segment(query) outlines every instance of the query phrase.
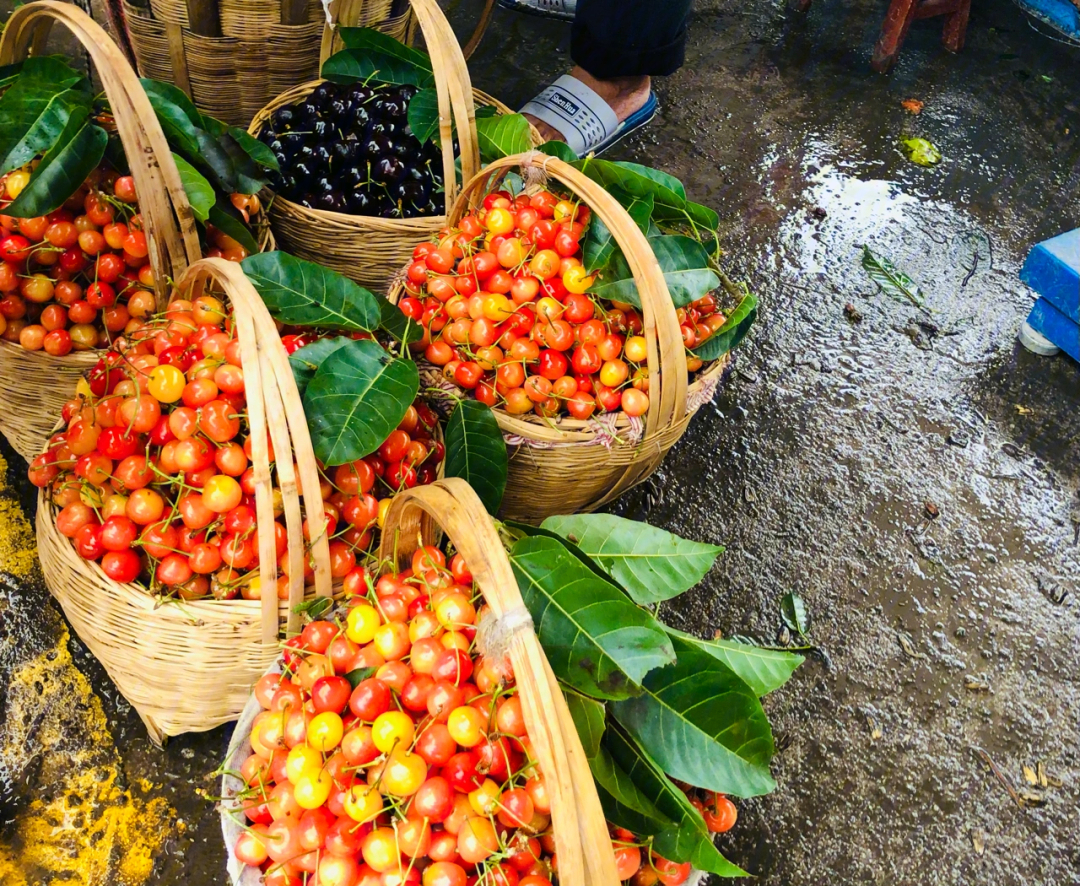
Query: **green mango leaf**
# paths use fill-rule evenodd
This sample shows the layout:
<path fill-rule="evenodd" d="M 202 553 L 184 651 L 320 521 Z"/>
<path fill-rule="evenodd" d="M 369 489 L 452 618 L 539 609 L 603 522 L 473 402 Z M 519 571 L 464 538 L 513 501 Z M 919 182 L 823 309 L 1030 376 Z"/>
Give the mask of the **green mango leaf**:
<path fill-rule="evenodd" d="M 431 59 L 426 53 L 405 45 L 386 34 L 373 28 L 340 27 L 335 30 L 345 47 L 355 50 L 371 51 L 395 58 L 431 73 L 433 69 Z"/>
<path fill-rule="evenodd" d="M 174 153 L 173 158 L 179 172 L 182 184 L 193 212 L 197 220 L 204 223 L 208 220 L 210 211 L 216 201 L 215 191 L 206 178 L 180 156 Z"/>
<path fill-rule="evenodd" d="M 204 130 L 196 129 L 195 136 L 198 148 L 195 155 L 190 155 L 181 150 L 192 165 L 205 171 L 216 187 L 226 193 L 237 192 L 241 186 L 233 159 L 216 137 Z"/>
<path fill-rule="evenodd" d="M 679 638 L 706 652 L 725 664 L 732 670 L 760 697 L 784 685 L 803 661 L 802 656 L 787 652 L 762 648 L 733 640 L 703 640 L 667 626 L 669 635 Z"/>
<path fill-rule="evenodd" d="M 484 162 L 490 162 L 503 157 L 528 151 L 532 148 L 528 122 L 522 114 L 507 114 L 476 119 L 476 127 L 481 158 Z"/>
<path fill-rule="evenodd" d="M 434 86 L 434 78 L 431 72 L 399 57 L 374 50 L 346 48 L 332 55 L 322 66 L 322 77 L 335 83 L 344 84 L 370 80 L 397 85 L 414 85 L 421 88 Z"/>
<path fill-rule="evenodd" d="M 649 237 L 648 241 L 662 270 L 675 307 L 683 307 L 700 298 L 720 285 L 720 278 L 708 266 L 708 256 L 701 244 L 689 237 L 681 235 L 662 235 Z M 607 272 L 590 288 L 590 292 L 601 298 L 629 303 L 641 307 L 636 283 L 625 258 L 617 252 Z"/>
<path fill-rule="evenodd" d="M 746 336 L 756 319 L 758 301 L 753 294 L 748 293 L 728 317 L 724 325 L 698 346 L 693 349 L 693 354 L 706 361 L 715 360 L 736 347 Z"/>
<path fill-rule="evenodd" d="M 351 339 L 345 336 L 323 338 L 302 347 L 289 356 L 289 362 L 301 397 L 303 397 L 310 382 L 314 377 L 320 365 L 330 354 L 349 343 Z"/>
<path fill-rule="evenodd" d="M 10 136 L 23 129 L 25 133 L 10 149 L 0 164 L 0 175 L 25 165 L 39 155 L 45 153 L 57 140 L 72 118 L 86 120 L 92 109 L 91 97 L 85 92 L 77 89 L 68 89 L 54 95 L 27 126 L 27 119 L 12 123 L 12 128 L 5 131 L 4 145 L 10 144 Z M 37 102 L 20 108 L 29 116 L 37 107 Z"/>
<path fill-rule="evenodd" d="M 373 294 L 345 276 L 323 266 L 300 259 L 283 252 L 276 251 L 252 255 L 242 261 L 243 269 L 274 316 L 285 324 L 348 331 L 372 331 L 379 326 L 381 315 L 379 303 Z"/>
<path fill-rule="evenodd" d="M 776 787 L 768 768 L 774 749 L 770 726 L 756 694 L 730 667 L 695 645 L 676 637 L 672 642 L 678 661 L 646 676 L 641 696 L 613 703 L 611 713 L 670 777 L 704 788 L 744 798 L 768 793 Z"/>
<path fill-rule="evenodd" d="M 583 245 L 584 265 L 590 273 L 606 268 L 616 253 L 621 251 L 605 222 L 598 215 L 594 215 L 589 224 Z M 616 187 L 611 192 L 627 211 L 643 233 L 647 233 L 654 206 L 653 196 L 649 194 L 642 198 L 633 196 Z"/>
<path fill-rule="evenodd" d="M 29 218 L 45 215 L 58 209 L 81 185 L 101 161 L 109 138 L 105 130 L 87 121 L 84 115 L 76 114 L 71 117 L 55 143 L 46 153 L 24 189 L 6 209 L 6 213 L 18 218 Z"/>
<path fill-rule="evenodd" d="M 687 214 L 695 226 L 706 229 L 710 232 L 715 232 L 719 225 L 719 217 L 716 211 L 706 206 L 694 202 L 688 201 L 686 207 Z"/>
<path fill-rule="evenodd" d="M 269 184 L 266 172 L 254 161 L 249 153 L 229 131 L 222 123 L 222 132 L 213 136 L 222 150 L 229 159 L 237 182 L 236 191 L 243 194 L 254 194 L 258 193 Z M 256 144 L 265 149 L 263 145 L 252 139 Z"/>
<path fill-rule="evenodd" d="M 589 757 L 589 764 L 606 819 L 619 827 L 623 827 L 642 837 L 648 837 L 675 828 L 675 823 L 660 811 L 652 800 L 637 786 L 626 772 L 616 763 L 607 747 L 600 745 L 597 753 Z"/>
<path fill-rule="evenodd" d="M 376 296 L 379 302 L 380 314 L 380 327 L 397 341 L 403 344 L 409 344 L 421 340 L 425 334 L 421 324 L 408 318 L 397 306 L 384 297 Z"/>
<path fill-rule="evenodd" d="M 545 537 L 526 537 L 515 543 L 509 556 L 525 603 L 529 607 L 541 643 L 557 677 L 579 691 L 596 698 L 623 699 L 640 692 L 638 685 L 647 673 L 674 660 L 672 647 L 660 624 L 651 614 L 633 604 L 618 587 L 600 579 L 559 542 Z"/>
<path fill-rule="evenodd" d="M 542 526 L 572 541 L 589 557 L 616 579 L 637 604 L 647 605 L 670 599 L 688 590 L 700 581 L 723 551 L 722 547 L 686 540 L 667 531 L 644 523 L 608 514 L 581 514 L 565 516 L 552 516 L 543 521 Z"/>
<path fill-rule="evenodd" d="M 352 670 L 343 675 L 349 682 L 353 689 L 362 682 L 372 677 L 378 669 L 374 667 L 365 667 Z"/>
<path fill-rule="evenodd" d="M 435 88 L 431 87 L 418 91 L 410 101 L 407 112 L 408 125 L 416 138 L 423 143 L 430 141 L 439 130 L 439 118 L 438 95 Z"/>
<path fill-rule="evenodd" d="M 804 636 L 808 633 L 810 626 L 810 618 L 804 602 L 800 596 L 794 593 L 787 593 L 781 601 L 781 617 L 787 627 L 800 636 Z"/>
<path fill-rule="evenodd" d="M 572 164 L 586 175 L 609 190 L 619 188 L 632 196 L 644 198 L 651 195 L 657 208 L 668 207 L 683 212 L 687 203 L 684 188 L 678 180 L 668 174 L 637 164 L 586 158 Z"/>
<path fill-rule="evenodd" d="M 600 743 L 605 727 L 605 708 L 602 702 L 589 698 L 571 690 L 564 688 L 563 693 L 587 758 L 592 758 L 600 752 Z"/>
<path fill-rule="evenodd" d="M 550 155 L 569 163 L 573 163 L 579 159 L 577 154 L 571 149 L 567 143 L 560 141 L 554 140 L 545 142 L 536 148 L 541 152 Z"/>
<path fill-rule="evenodd" d="M 25 62 L 19 62 L 7 65 L 0 66 L 0 89 L 6 89 L 14 83 L 18 78 L 24 66 Z"/>
<path fill-rule="evenodd" d="M 304 399 L 305 411 L 316 457 L 330 468 L 362 458 L 374 451 L 401 422 L 417 394 L 419 386 L 419 372 L 413 361 L 394 358 L 373 340 L 353 340 L 324 359 L 307 387 Z"/>
<path fill-rule="evenodd" d="M 507 448 L 497 421 L 489 407 L 475 400 L 460 400 L 449 419 L 445 431 L 445 476 L 463 478 L 472 486 L 490 514 L 495 515 L 501 504 L 507 480 L 508 468 Z"/>
<path fill-rule="evenodd" d="M 242 217 L 230 201 L 214 202 L 208 213 L 208 222 L 221 231 L 236 240 L 250 253 L 258 253 L 259 247 L 251 230 L 244 222 Z"/>
<path fill-rule="evenodd" d="M 604 737 L 604 747 L 609 753 L 613 762 L 625 773 L 630 783 L 660 811 L 672 824 L 653 834 L 653 847 L 660 856 L 682 863 L 689 860 L 694 867 L 725 877 L 747 876 L 746 872 L 723 857 L 716 847 L 701 815 L 690 803 L 685 794 L 671 782 L 660 768 L 634 740 L 615 725 L 609 725 Z"/>
<path fill-rule="evenodd" d="M 56 56 L 27 59 L 18 69 L 18 75 L 11 73 L 6 76 L 13 78 L 9 87 L 0 98 L 0 158 L 7 160 L 12 152 L 28 135 L 58 96 L 73 90 L 83 92 L 89 100 L 89 93 L 84 87 L 85 78 Z M 63 129 L 62 124 L 50 142 L 32 156 L 50 147 Z M 22 164 L 4 167 L 6 172 Z M 50 128 L 55 128 L 55 121 L 50 121 Z"/>
<path fill-rule="evenodd" d="M 277 158 L 267 145 L 252 136 L 240 127 L 230 126 L 227 131 L 231 137 L 247 155 L 251 161 L 259 166 L 277 171 L 280 169 Z"/>

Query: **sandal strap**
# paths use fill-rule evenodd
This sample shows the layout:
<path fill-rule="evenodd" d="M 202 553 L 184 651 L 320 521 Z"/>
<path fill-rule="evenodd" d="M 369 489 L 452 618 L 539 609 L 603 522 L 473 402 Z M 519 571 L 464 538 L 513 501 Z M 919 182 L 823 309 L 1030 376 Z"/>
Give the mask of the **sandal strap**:
<path fill-rule="evenodd" d="M 532 115 L 562 133 L 571 149 L 582 157 L 613 134 L 619 126 L 617 115 L 603 98 L 586 84 L 566 73 L 522 107 L 520 112 Z"/>

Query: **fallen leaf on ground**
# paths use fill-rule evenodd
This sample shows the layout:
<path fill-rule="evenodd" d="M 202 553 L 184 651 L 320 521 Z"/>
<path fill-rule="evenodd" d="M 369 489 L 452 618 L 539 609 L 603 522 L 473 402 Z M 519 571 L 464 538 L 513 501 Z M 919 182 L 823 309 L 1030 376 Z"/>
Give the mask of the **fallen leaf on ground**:
<path fill-rule="evenodd" d="M 920 114 L 924 106 L 923 102 L 917 99 L 906 99 L 901 102 L 901 105 L 904 110 L 914 115 Z"/>
<path fill-rule="evenodd" d="M 909 160 L 918 165 L 927 167 L 935 165 L 941 161 L 942 155 L 940 151 L 934 144 L 923 138 L 904 139 L 901 143 Z"/>
<path fill-rule="evenodd" d="M 1019 415 L 1029 415 L 1033 413 L 1032 409 L 1025 407 L 1019 404 L 1015 404 L 1015 407 Z"/>

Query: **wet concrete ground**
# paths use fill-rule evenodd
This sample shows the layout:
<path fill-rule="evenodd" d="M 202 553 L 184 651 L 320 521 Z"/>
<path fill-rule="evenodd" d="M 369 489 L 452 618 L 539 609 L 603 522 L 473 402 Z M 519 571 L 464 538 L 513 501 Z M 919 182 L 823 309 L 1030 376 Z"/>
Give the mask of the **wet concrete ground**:
<path fill-rule="evenodd" d="M 666 614 L 691 629 L 777 640 L 779 600 L 790 590 L 802 595 L 812 616 L 811 641 L 823 648 L 766 704 L 784 748 L 775 761 L 776 794 L 741 804 L 740 821 L 721 848 L 767 885 L 1080 883 L 1078 741 L 1080 650 L 1077 525 L 1080 520 L 1080 369 L 1065 358 L 1035 358 L 1015 346 L 1015 330 L 1033 300 L 1016 273 L 1032 243 L 1080 224 L 1079 51 L 1039 37 L 1009 0 L 976 1 L 963 54 L 942 52 L 935 20 L 915 24 L 896 71 L 884 78 L 868 70 L 884 4 L 819 0 L 805 17 L 772 3 L 715 0 L 697 4 L 685 70 L 658 85 L 663 112 L 646 134 L 619 147 L 616 156 L 660 166 L 682 177 L 691 196 L 720 210 L 732 275 L 747 280 L 763 303 L 761 318 L 716 404 L 703 410 L 655 479 L 617 504 L 618 511 L 729 548 L 704 584 Z M 225 747 L 227 729 L 175 739 L 158 751 L 92 659 L 66 634 L 6 518 L 0 568 L 19 577 L 0 584 L 0 674 L 35 675 L 48 661 L 54 680 L 19 680 L 1 697 L 5 776 L 0 783 L 0 883 L 210 883 L 224 880 L 223 854 L 213 808 L 197 794 Z M 568 64 L 565 26 L 500 12 L 472 64 L 475 83 L 514 104 Z M 65 853 L 43 853 L 26 822 L 77 789 L 76 774 L 87 766 L 113 790 L 99 809 L 85 812 L 108 839 L 78 843 L 76 829 L 52 831 Z M 930 314 L 878 292 L 859 265 L 862 243 L 892 260 L 922 287 Z M 901 157 L 897 142 L 912 135 L 928 138 L 943 150 L 941 166 L 923 170 Z M 977 754 L 985 751 L 1015 789 L 1036 791 L 1046 805 L 1020 809 Z M 1062 787 L 1029 788 L 1020 767 L 1041 762 Z M 12 496 L 30 497 L 12 469 L 0 515 L 11 519 Z M 463 33 L 477 10 L 464 0 L 451 13 Z M 918 118 L 899 108 L 906 97 L 926 102 Z"/>

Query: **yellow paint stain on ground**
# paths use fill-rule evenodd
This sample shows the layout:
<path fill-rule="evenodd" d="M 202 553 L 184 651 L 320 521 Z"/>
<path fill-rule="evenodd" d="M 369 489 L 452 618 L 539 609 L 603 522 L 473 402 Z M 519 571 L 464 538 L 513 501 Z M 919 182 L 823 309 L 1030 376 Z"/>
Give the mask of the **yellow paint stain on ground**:
<path fill-rule="evenodd" d="M 31 526 L 17 500 L 10 494 L 0 496 L 0 571 L 17 578 L 29 577 L 37 570 L 37 554 L 35 537 Z M 0 491 L 3 486 L 3 477 L 7 475 L 8 466 L 5 459 L 0 454 Z"/>
<path fill-rule="evenodd" d="M 55 646 L 17 665 L 9 676 L 0 726 L 0 759 L 11 774 L 30 773 L 31 800 L 20 808 L 0 843 L 0 886 L 37 886 L 51 882 L 83 886 L 142 886 L 151 876 L 155 860 L 166 840 L 176 832 L 176 813 L 163 798 L 151 796 L 154 786 L 146 779 L 134 779 L 131 787 L 125 787 L 121 761 L 99 698 L 70 656 L 67 626 L 54 613 L 42 612 L 35 616 L 55 623 Z M 0 570 L 18 578 L 33 578 L 37 568 L 33 537 L 26 517 L 2 482 L 6 468 L 0 457 Z"/>

